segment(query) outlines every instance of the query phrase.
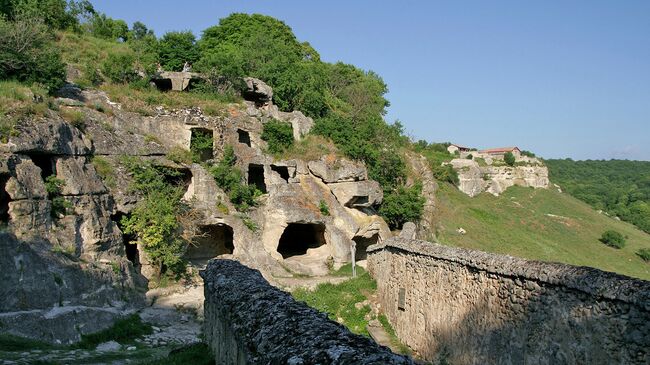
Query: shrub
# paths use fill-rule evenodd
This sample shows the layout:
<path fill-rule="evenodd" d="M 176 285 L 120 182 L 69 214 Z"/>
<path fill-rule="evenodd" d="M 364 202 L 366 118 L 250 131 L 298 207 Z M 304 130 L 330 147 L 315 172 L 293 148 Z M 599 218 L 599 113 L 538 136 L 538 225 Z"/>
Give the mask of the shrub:
<path fill-rule="evenodd" d="M 61 195 L 62 189 L 65 184 L 63 180 L 56 178 L 56 175 L 51 175 L 46 178 L 45 183 L 46 192 L 48 193 L 48 197 L 51 201 L 51 208 L 50 213 L 52 218 L 59 218 L 59 217 L 67 214 L 68 210 L 72 208 L 72 204 L 66 200 Z"/>
<path fill-rule="evenodd" d="M 509 166 L 514 166 L 516 159 L 513 153 L 511 152 L 506 152 L 504 155 L 504 162 Z"/>
<path fill-rule="evenodd" d="M 273 120 L 264 124 L 261 139 L 267 142 L 269 152 L 275 154 L 280 153 L 292 146 L 294 141 L 293 134 L 293 130 L 291 124 L 275 120 Z"/>
<path fill-rule="evenodd" d="M 409 222 L 416 222 L 421 218 L 424 206 L 425 199 L 421 196 L 422 184 L 417 184 L 411 187 L 401 187 L 385 195 L 383 203 L 379 210 L 380 215 L 386 220 L 391 229 L 401 229 L 404 223 Z"/>
<path fill-rule="evenodd" d="M 447 182 L 457 186 L 459 183 L 459 179 L 458 174 L 455 170 L 452 165 L 448 164 L 443 165 L 436 165 L 432 166 L 432 174 L 438 181 Z"/>
<path fill-rule="evenodd" d="M 184 148 L 180 146 L 176 145 L 170 149 L 166 156 L 170 160 L 176 163 L 183 164 L 191 164 L 193 161 L 193 154 L 191 151 Z"/>
<path fill-rule="evenodd" d="M 190 149 L 192 157 L 192 161 L 197 163 L 213 158 L 213 135 L 211 131 L 205 131 L 197 129 L 193 129 L 192 132 L 192 136 L 190 145 Z"/>
<path fill-rule="evenodd" d="M 101 66 L 102 73 L 110 80 L 115 83 L 125 84 L 136 80 L 139 78 L 134 68 L 135 56 L 129 52 L 123 52 L 119 53 L 110 53 Z"/>
<path fill-rule="evenodd" d="M 521 155 L 526 156 L 532 158 L 536 157 L 535 153 L 531 152 L 532 151 L 523 150 L 522 152 L 521 150 Z"/>
<path fill-rule="evenodd" d="M 253 186 L 246 185 L 242 183 L 243 179 L 243 173 L 235 166 L 236 158 L 232 146 L 228 145 L 224 148 L 224 154 L 221 160 L 214 166 L 210 168 L 210 172 L 213 176 L 218 186 L 222 188 L 229 197 L 230 201 L 234 204 L 237 210 L 245 212 L 252 206 L 256 205 L 256 199 L 261 193 Z"/>
<path fill-rule="evenodd" d="M 41 84 L 51 93 L 57 90 L 65 81 L 65 67 L 61 59 L 61 52 L 55 47 L 53 34 L 41 20 L 34 18 L 19 18 L 12 22 L 7 21 L 0 17 L 0 79 L 13 79 L 30 84 L 35 83 Z"/>
<path fill-rule="evenodd" d="M 98 13 L 94 14 L 87 26 L 88 26 L 91 34 L 96 37 L 114 41 L 120 39 L 124 41 L 127 40 L 129 31 L 128 26 L 124 20 L 116 20 L 109 17 L 102 13 Z"/>
<path fill-rule="evenodd" d="M 646 249 L 639 249 L 636 253 L 641 259 L 647 262 L 650 262 L 650 249 L 644 248 Z"/>
<path fill-rule="evenodd" d="M 319 205 L 319 209 L 322 215 L 327 216 L 329 216 L 330 215 L 329 208 L 325 200 L 320 200 Z"/>
<path fill-rule="evenodd" d="M 466 159 L 471 160 L 473 159 L 473 155 L 471 154 L 470 154 L 466 156 Z"/>
<path fill-rule="evenodd" d="M 608 230 L 603 233 L 600 239 L 601 242 L 613 248 L 620 249 L 624 247 L 626 239 L 622 234 L 616 231 L 612 230 Z"/>

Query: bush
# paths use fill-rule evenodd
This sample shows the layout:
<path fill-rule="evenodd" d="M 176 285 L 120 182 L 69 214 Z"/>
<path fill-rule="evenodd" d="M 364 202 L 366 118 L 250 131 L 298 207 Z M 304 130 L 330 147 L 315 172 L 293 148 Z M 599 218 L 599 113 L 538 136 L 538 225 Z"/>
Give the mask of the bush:
<path fill-rule="evenodd" d="M 443 165 L 436 165 L 432 166 L 432 173 L 434 177 L 439 181 L 448 182 L 456 186 L 459 184 L 459 179 L 458 174 L 455 170 L 452 165 L 448 164 Z"/>
<path fill-rule="evenodd" d="M 268 151 L 273 154 L 280 153 L 292 146 L 294 141 L 292 124 L 275 120 L 273 120 L 264 124 L 261 139 L 267 142 L 268 146 Z"/>
<path fill-rule="evenodd" d="M 536 157 L 536 156 L 533 152 L 525 150 L 523 150 L 522 152 L 521 150 L 521 155 L 524 156 L 532 158 Z"/>
<path fill-rule="evenodd" d="M 421 218 L 425 200 L 421 195 L 422 188 L 421 184 L 417 184 L 411 187 L 401 187 L 385 195 L 383 203 L 379 210 L 380 215 L 386 220 L 391 229 L 401 229 L 404 223 L 409 222 L 416 222 Z"/>
<path fill-rule="evenodd" d="M 50 213 L 52 218 L 58 218 L 67 214 L 68 210 L 72 208 L 72 204 L 66 200 L 63 196 L 61 196 L 62 189 L 65 184 L 63 180 L 56 178 L 56 175 L 51 175 L 46 178 L 45 183 L 46 192 L 48 193 L 48 197 L 51 201 L 51 208 Z"/>
<path fill-rule="evenodd" d="M 504 162 L 509 166 L 514 166 L 516 159 L 513 153 L 511 152 L 506 152 L 504 155 Z"/>
<path fill-rule="evenodd" d="M 636 253 L 640 258 L 646 262 L 650 262 L 650 249 L 646 249 L 639 249 Z"/>
<path fill-rule="evenodd" d="M 613 248 L 620 249 L 624 247 L 626 239 L 622 234 L 616 231 L 612 230 L 608 230 L 603 233 L 600 239 L 601 242 Z"/>
<path fill-rule="evenodd" d="M 205 131 L 197 129 L 193 129 L 192 132 L 192 136 L 190 144 L 190 150 L 192 157 L 192 162 L 199 163 L 205 161 L 213 157 L 213 135 L 211 131 Z"/>
<path fill-rule="evenodd" d="M 320 200 L 319 205 L 319 209 L 322 215 L 324 216 L 328 216 L 330 215 L 329 208 L 325 200 Z"/>
<path fill-rule="evenodd" d="M 53 34 L 41 20 L 34 18 L 19 18 L 12 22 L 7 21 L 0 17 L 0 79 L 14 79 L 28 84 L 35 83 L 41 84 L 51 93 L 57 90 L 65 82 L 65 66 L 61 59 L 61 52 L 55 47 Z"/>
<path fill-rule="evenodd" d="M 255 187 L 243 184 L 243 173 L 235 166 L 236 158 L 232 146 L 228 145 L 224 148 L 224 154 L 221 160 L 214 166 L 210 170 L 218 186 L 222 188 L 229 197 L 230 201 L 234 204 L 237 210 L 245 212 L 251 207 L 257 205 L 256 198 L 261 194 Z"/>
<path fill-rule="evenodd" d="M 119 39 L 126 41 L 128 38 L 129 31 L 128 26 L 125 21 L 112 19 L 104 14 L 97 13 L 93 15 L 88 25 L 91 34 L 95 37 L 114 41 Z"/>
<path fill-rule="evenodd" d="M 466 156 L 466 159 L 471 160 L 473 160 L 473 156 L 474 155 L 470 154 Z"/>
<path fill-rule="evenodd" d="M 191 164 L 193 161 L 193 153 L 186 149 L 177 145 L 171 148 L 165 157 L 170 160 L 176 163 L 183 164 Z"/>
<path fill-rule="evenodd" d="M 109 54 L 106 60 L 102 64 L 101 68 L 103 75 L 113 82 L 124 84 L 135 81 L 140 78 L 134 68 L 135 56 L 130 52 L 122 52 L 120 53 L 113 53 Z"/>

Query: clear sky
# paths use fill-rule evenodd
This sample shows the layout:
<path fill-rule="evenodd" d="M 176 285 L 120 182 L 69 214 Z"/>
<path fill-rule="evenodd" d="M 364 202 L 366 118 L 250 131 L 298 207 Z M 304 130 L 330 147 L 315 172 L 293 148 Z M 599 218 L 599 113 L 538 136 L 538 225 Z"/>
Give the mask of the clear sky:
<path fill-rule="evenodd" d="M 191 30 L 199 37 L 202 31 L 233 12 L 260 13 L 281 19 L 293 29 L 299 40 L 310 42 L 325 62 L 343 61 L 380 74 L 388 85 L 391 105 L 387 117 L 389 122 L 399 119 L 413 138 L 439 142 L 449 141 L 478 148 L 516 145 L 547 158 L 599 159 L 620 158 L 650 160 L 650 0 L 520 1 L 424 1 L 329 0 L 325 1 L 285 0 L 156 0 L 91 0 L 97 10 L 130 23 L 140 20 L 160 35 L 169 30 Z"/>

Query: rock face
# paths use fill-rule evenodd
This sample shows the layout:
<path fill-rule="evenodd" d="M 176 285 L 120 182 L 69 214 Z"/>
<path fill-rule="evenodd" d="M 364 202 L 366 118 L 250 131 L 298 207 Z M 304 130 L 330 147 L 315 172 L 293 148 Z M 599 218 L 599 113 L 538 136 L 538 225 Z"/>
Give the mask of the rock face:
<path fill-rule="evenodd" d="M 244 90 L 243 95 L 246 100 L 252 101 L 259 105 L 264 105 L 271 102 L 273 96 L 273 92 L 272 88 L 262 81 L 255 78 L 248 77 L 244 79 L 246 85 L 246 89 Z"/>
<path fill-rule="evenodd" d="M 504 192 L 507 188 L 514 185 L 537 188 L 548 188 L 549 184 L 548 173 L 548 168 L 542 165 L 534 164 L 527 166 L 480 166 L 477 161 L 465 159 L 455 159 L 450 162 L 459 177 L 459 190 L 473 197 L 485 191 L 497 196 Z"/>
<path fill-rule="evenodd" d="M 368 251 L 368 267 L 378 284 L 378 293 L 381 305 L 400 340 L 430 361 L 458 364 L 609 364 L 614 363 L 647 364 L 650 359 L 650 282 L 585 267 L 539 262 L 451 247 L 399 237 L 371 247 Z"/>
<path fill-rule="evenodd" d="M 289 294 L 269 285 L 257 271 L 230 260 L 213 260 L 201 274 L 205 282 L 205 318 L 203 330 L 208 344 L 214 353 L 216 364 L 401 364 L 414 364 L 411 359 L 391 353 L 387 348 L 379 346 L 369 338 L 352 334 L 341 325 L 328 319 L 325 315 L 300 302 L 296 302 Z"/>

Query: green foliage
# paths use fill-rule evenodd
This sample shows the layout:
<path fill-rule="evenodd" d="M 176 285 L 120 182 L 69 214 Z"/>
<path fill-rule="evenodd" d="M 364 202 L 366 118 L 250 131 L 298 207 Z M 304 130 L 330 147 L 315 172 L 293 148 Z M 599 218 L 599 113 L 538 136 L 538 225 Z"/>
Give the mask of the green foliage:
<path fill-rule="evenodd" d="M 650 249 L 646 248 L 642 249 L 639 249 L 636 253 L 642 260 L 646 262 L 650 262 Z"/>
<path fill-rule="evenodd" d="M 159 274 L 167 272 L 177 275 L 183 274 L 185 270 L 185 262 L 182 257 L 188 244 L 181 234 L 181 225 L 179 220 L 188 209 L 186 205 L 181 203 L 181 198 L 184 192 L 182 188 L 166 181 L 179 176 L 180 172 L 167 168 L 152 165 L 133 158 L 125 158 L 121 161 L 127 168 L 132 176 L 131 188 L 143 195 L 130 216 L 125 216 L 120 223 L 125 234 L 135 234 L 140 245 L 144 248 L 153 264 L 158 266 Z"/>
<path fill-rule="evenodd" d="M 99 344 L 104 342 L 113 341 L 123 344 L 133 343 L 135 339 L 148 335 L 153 333 L 152 327 L 147 323 L 143 322 L 138 314 L 133 314 L 118 320 L 110 328 L 93 334 L 83 335 L 81 341 L 75 346 L 82 349 L 93 349 Z"/>
<path fill-rule="evenodd" d="M 92 5 L 87 1 L 46 0 L 2 0 L 0 3 L 0 14 L 10 20 L 15 20 L 17 17 L 24 16 L 43 19 L 44 23 L 49 26 L 58 29 L 76 28 L 78 24 L 77 16 L 93 11 Z"/>
<path fill-rule="evenodd" d="M 521 155 L 524 156 L 532 158 L 536 157 L 536 155 L 532 152 L 527 150 L 523 150 L 522 152 L 521 150 Z"/>
<path fill-rule="evenodd" d="M 105 158 L 101 156 L 93 156 L 91 161 L 96 171 L 102 179 L 106 184 L 106 185 L 110 187 L 114 187 L 116 183 L 116 178 L 115 171 L 111 163 Z"/>
<path fill-rule="evenodd" d="M 51 93 L 58 89 L 63 83 L 65 79 L 65 67 L 61 59 L 61 53 L 54 43 L 53 33 L 40 19 L 21 16 L 10 22 L 0 17 L 0 79 L 14 79 L 27 84 L 38 83 L 42 85 Z"/>
<path fill-rule="evenodd" d="M 516 159 L 513 153 L 511 152 L 506 152 L 504 155 L 504 162 L 509 166 L 514 166 Z"/>
<path fill-rule="evenodd" d="M 206 130 L 197 129 L 193 129 L 192 134 L 190 146 L 190 150 L 192 157 L 193 162 L 197 163 L 211 159 L 213 156 L 213 135 L 212 131 Z"/>
<path fill-rule="evenodd" d="M 191 151 L 179 146 L 173 146 L 169 151 L 166 156 L 166 158 L 176 163 L 183 164 L 191 164 L 193 161 L 193 155 L 192 151 Z M 210 149 L 212 151 L 212 145 Z"/>
<path fill-rule="evenodd" d="M 456 186 L 459 184 L 459 179 L 458 174 L 451 164 L 446 164 L 444 165 L 433 165 L 431 168 L 433 176 L 439 181 L 443 182 L 447 182 L 452 184 Z"/>
<path fill-rule="evenodd" d="M 324 283 L 319 285 L 312 291 L 302 288 L 295 290 L 292 294 L 296 300 L 303 301 L 308 305 L 320 311 L 327 313 L 329 318 L 336 321 L 339 318 L 343 319 L 342 324 L 346 326 L 352 332 L 358 334 L 368 335 L 366 327 L 368 322 L 364 317 L 370 313 L 370 307 L 366 306 L 356 309 L 355 304 L 363 301 L 376 290 L 376 284 L 367 272 L 360 267 L 357 267 L 357 276 L 339 284 Z"/>
<path fill-rule="evenodd" d="M 320 200 L 319 205 L 319 209 L 322 215 L 324 216 L 328 216 L 330 215 L 329 208 L 325 200 Z"/>
<path fill-rule="evenodd" d="M 228 195 L 230 200 L 235 206 L 237 210 L 245 212 L 251 207 L 256 205 L 256 199 L 260 193 L 254 186 L 250 186 L 243 183 L 243 173 L 235 166 L 236 158 L 232 146 L 228 145 L 224 149 L 224 153 L 222 159 L 214 166 L 210 168 L 210 172 L 213 176 L 218 186 L 222 188 Z"/>
<path fill-rule="evenodd" d="M 605 211 L 635 225 L 645 232 L 650 233 L 650 162 L 642 161 L 612 160 L 608 161 L 600 160 L 574 161 L 570 159 L 562 160 L 544 160 L 549 169 L 549 174 L 552 181 L 560 185 L 564 191 L 589 204 L 596 209 Z"/>
<path fill-rule="evenodd" d="M 65 184 L 63 180 L 56 178 L 56 175 L 51 175 L 46 178 L 45 183 L 46 192 L 48 193 L 48 197 L 51 201 L 51 206 L 50 213 L 52 218 L 58 218 L 67 214 L 68 210 L 72 208 L 72 204 L 65 199 L 61 194 L 63 188 Z"/>
<path fill-rule="evenodd" d="M 238 216 L 242 221 L 242 222 L 249 230 L 253 232 L 258 232 L 259 228 L 255 221 L 254 221 L 248 216 L 243 214 L 239 214 Z"/>
<path fill-rule="evenodd" d="M 472 160 L 473 159 L 473 155 L 471 154 L 470 154 L 466 156 L 466 159 Z"/>
<path fill-rule="evenodd" d="M 161 65 L 165 70 L 172 71 L 182 71 L 185 62 L 189 62 L 191 64 L 197 61 L 199 57 L 199 54 L 195 36 L 189 31 L 183 31 L 181 32 L 168 32 L 159 40 L 158 47 L 158 54 Z"/>
<path fill-rule="evenodd" d="M 280 153 L 292 146 L 294 142 L 293 131 L 292 124 L 275 120 L 272 120 L 264 124 L 261 139 L 267 142 L 269 152 L 275 154 Z"/>
<path fill-rule="evenodd" d="M 7 334 L 0 334 L 0 348 L 3 351 L 16 352 L 20 351 L 43 350 L 49 350 L 57 347 L 44 342 L 11 335 Z"/>
<path fill-rule="evenodd" d="M 613 248 L 620 249 L 624 247 L 626 239 L 622 234 L 616 231 L 612 230 L 606 230 L 602 235 L 600 239 L 601 242 Z"/>
<path fill-rule="evenodd" d="M 104 39 L 113 41 L 120 40 L 125 41 L 128 39 L 129 31 L 126 21 L 113 19 L 102 13 L 97 13 L 93 15 L 88 24 L 89 31 L 93 36 Z"/>
<path fill-rule="evenodd" d="M 131 82 L 137 80 L 139 77 L 134 67 L 135 55 L 129 51 L 126 52 L 114 53 L 109 54 L 105 61 L 101 64 L 102 73 L 111 81 L 115 83 L 120 83 L 122 84 Z"/>
<path fill-rule="evenodd" d="M 379 210 L 380 215 L 386 220 L 391 229 L 401 229 L 404 223 L 409 222 L 417 222 L 422 215 L 424 203 L 424 198 L 421 196 L 422 184 L 417 184 L 411 187 L 400 187 L 393 191 L 385 195 L 383 203 Z"/>

